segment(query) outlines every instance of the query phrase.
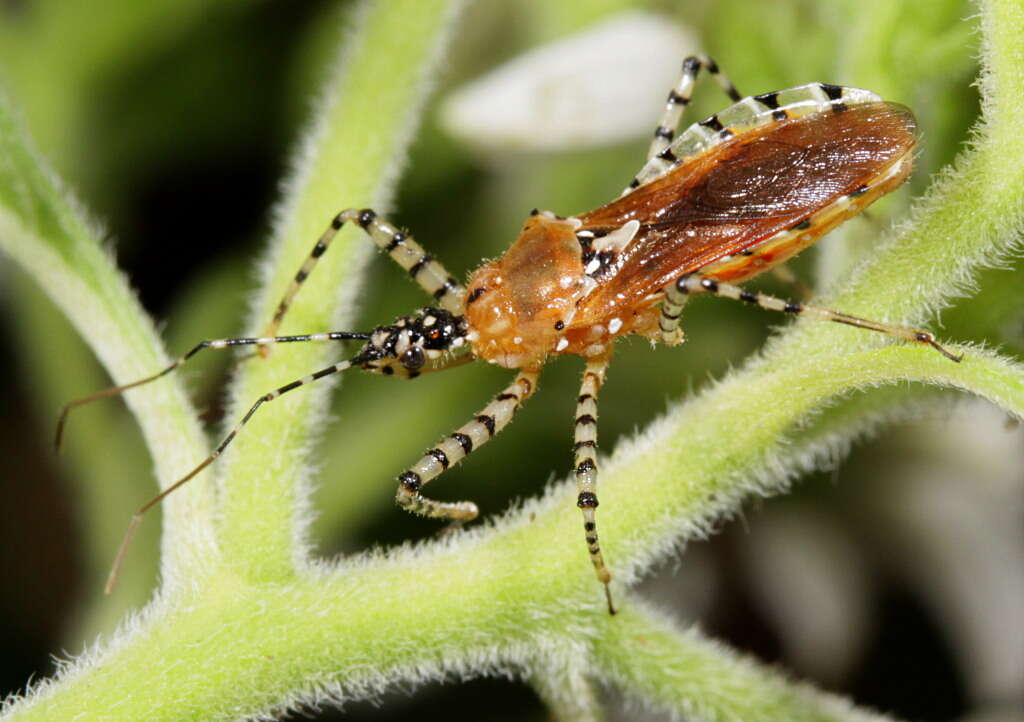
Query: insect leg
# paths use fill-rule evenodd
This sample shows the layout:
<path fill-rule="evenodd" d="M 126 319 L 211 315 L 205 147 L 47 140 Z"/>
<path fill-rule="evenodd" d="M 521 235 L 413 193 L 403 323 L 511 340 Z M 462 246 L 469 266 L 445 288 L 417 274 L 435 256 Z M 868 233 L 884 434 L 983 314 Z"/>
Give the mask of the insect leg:
<path fill-rule="evenodd" d="M 338 213 L 313 247 L 312 251 L 295 276 L 277 307 L 272 320 L 265 331 L 264 336 L 274 335 L 295 296 L 338 232 L 346 222 L 354 222 L 366 232 L 377 246 L 385 251 L 444 309 L 460 315 L 464 309 L 465 289 L 408 234 L 378 217 L 374 210 L 349 208 Z"/>
<path fill-rule="evenodd" d="M 680 317 L 683 309 L 689 298 L 687 294 L 678 290 L 673 283 L 665 289 L 665 296 L 660 305 L 659 328 L 662 342 L 671 346 L 682 343 L 684 335 L 680 325 Z"/>
<path fill-rule="evenodd" d="M 422 487 L 490 439 L 507 425 L 521 405 L 534 392 L 540 371 L 521 370 L 512 384 L 499 394 L 472 420 L 428 450 L 418 462 L 398 477 L 399 485 L 396 495 L 398 505 L 415 514 L 432 518 L 445 518 L 457 521 L 469 521 L 478 515 L 478 507 L 472 502 L 441 502 L 424 497 L 420 492 Z"/>
<path fill-rule="evenodd" d="M 192 479 L 221 455 L 255 413 L 263 404 L 274 400 L 283 394 L 324 377 L 347 369 L 361 362 L 358 358 L 337 363 L 284 385 L 259 397 L 246 413 L 210 454 L 184 476 L 177 480 L 143 505 L 135 512 L 119 548 L 105 587 L 105 592 L 109 594 L 114 588 L 124 557 L 144 514 L 170 494 Z"/>
<path fill-rule="evenodd" d="M 699 72 L 702 68 L 714 77 L 722 89 L 734 102 L 740 100 L 741 96 L 731 82 L 720 70 L 716 62 L 708 56 L 689 56 L 682 63 L 682 74 L 678 83 L 669 93 L 666 106 L 656 130 L 647 154 L 648 161 L 668 149 L 674 137 L 684 109 L 690 101 Z"/>
<path fill-rule="evenodd" d="M 598 467 L 596 458 L 597 438 L 597 395 L 603 382 L 606 369 L 610 359 L 606 357 L 588 359 L 584 373 L 576 408 L 574 442 L 574 461 L 578 495 L 577 506 L 582 510 L 587 548 L 598 579 L 604 585 L 609 613 L 615 614 L 610 589 L 611 574 L 604 561 L 600 549 L 595 517 L 595 510 L 598 505 L 596 490 Z"/>
<path fill-rule="evenodd" d="M 754 304 L 766 309 L 807 316 L 821 320 L 830 321 L 875 331 L 897 338 L 930 346 L 952 361 L 959 362 L 963 357 L 952 353 L 939 344 L 932 333 L 925 331 L 869 320 L 843 313 L 801 303 L 787 301 L 761 293 L 748 291 L 732 284 L 723 283 L 708 277 L 703 277 L 698 274 L 689 274 L 678 279 L 673 285 L 680 293 L 689 294 L 706 292 Z"/>
<path fill-rule="evenodd" d="M 366 340 L 370 338 L 369 333 L 334 332 L 313 334 L 269 337 L 235 338 L 204 340 L 162 370 L 150 376 L 123 385 L 110 387 L 69 402 L 62 407 L 57 423 L 55 437 L 55 447 L 59 450 L 61 445 L 63 432 L 69 412 L 74 408 L 93 401 L 118 395 L 129 389 L 137 387 L 158 379 L 172 372 L 203 349 L 222 349 L 236 346 L 251 345 L 261 347 L 277 343 L 354 340 Z"/>

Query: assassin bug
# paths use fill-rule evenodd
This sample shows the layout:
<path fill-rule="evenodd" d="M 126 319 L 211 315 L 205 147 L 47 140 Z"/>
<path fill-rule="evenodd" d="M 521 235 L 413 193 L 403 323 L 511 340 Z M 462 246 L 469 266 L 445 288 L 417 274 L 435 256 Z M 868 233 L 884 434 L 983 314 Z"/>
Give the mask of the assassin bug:
<path fill-rule="evenodd" d="M 356 355 L 262 395 L 207 458 L 135 513 L 107 584 L 112 585 L 128 544 L 144 512 L 215 460 L 262 404 L 313 381 L 350 368 L 411 379 L 477 358 L 517 371 L 514 381 L 467 423 L 443 439 L 398 477 L 397 504 L 414 514 L 462 523 L 479 514 L 473 502 L 440 502 L 423 495 L 425 485 L 501 431 L 535 389 L 545 359 L 554 354 L 580 354 L 586 361 L 575 413 L 574 466 L 588 552 L 613 614 L 609 569 L 603 560 L 597 533 L 597 399 L 616 338 L 632 333 L 671 345 L 681 343 L 680 314 L 690 295 L 705 293 L 736 299 L 768 309 L 851 325 L 929 346 L 958 362 L 929 332 L 882 323 L 742 289 L 736 285 L 782 263 L 907 179 L 915 146 L 915 120 L 908 109 L 863 90 L 819 83 L 743 98 L 710 57 L 687 57 L 650 145 L 647 162 L 618 199 L 587 213 L 569 217 L 533 210 L 513 245 L 500 258 L 477 269 L 464 287 L 406 233 L 366 209 L 345 209 L 333 219 L 292 281 L 262 337 L 206 340 L 154 376 L 98 392 L 65 405 L 58 423 L 58 445 L 67 412 L 84 402 L 115 395 L 168 374 L 202 349 L 308 341 L 363 340 Z M 347 223 L 357 224 L 431 296 L 436 304 L 366 333 L 335 332 L 293 336 L 275 335 L 291 303 L 340 228 Z M 735 104 L 676 135 L 676 129 L 701 69 L 712 75 Z"/>

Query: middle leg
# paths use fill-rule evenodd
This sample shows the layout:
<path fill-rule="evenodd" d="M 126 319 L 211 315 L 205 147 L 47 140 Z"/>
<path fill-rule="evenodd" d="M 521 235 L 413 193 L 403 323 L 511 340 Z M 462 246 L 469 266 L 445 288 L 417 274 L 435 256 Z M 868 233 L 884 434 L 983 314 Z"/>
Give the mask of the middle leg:
<path fill-rule="evenodd" d="M 425 453 L 418 462 L 398 477 L 399 485 L 396 495 L 398 505 L 415 514 L 432 518 L 443 518 L 462 522 L 471 520 L 478 515 L 478 507 L 472 502 L 440 502 L 421 495 L 421 488 L 473 451 L 488 441 L 508 424 L 526 399 L 535 391 L 540 374 L 538 370 L 520 370 L 513 383 L 495 397 L 474 419 L 451 434 Z"/>
<path fill-rule="evenodd" d="M 597 441 L 597 396 L 603 382 L 610 356 L 588 359 L 584 373 L 577 402 L 575 424 L 574 462 L 578 496 L 577 503 L 583 514 L 585 535 L 588 551 L 598 579 L 604 586 L 609 614 L 616 614 L 610 590 L 611 573 L 605 563 L 600 549 L 595 516 L 598 500 L 596 491 L 598 468 L 596 457 Z"/>

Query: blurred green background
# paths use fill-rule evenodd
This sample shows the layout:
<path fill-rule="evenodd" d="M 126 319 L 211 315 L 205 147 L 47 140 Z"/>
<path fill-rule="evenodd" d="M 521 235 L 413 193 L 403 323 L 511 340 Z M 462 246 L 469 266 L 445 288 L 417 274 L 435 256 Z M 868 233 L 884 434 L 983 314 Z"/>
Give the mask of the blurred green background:
<path fill-rule="evenodd" d="M 176 355 L 202 339 L 238 334 L 279 186 L 353 2 L 130 0 L 0 0 L 0 77 L 41 151 L 108 232 L 111 248 Z M 915 719 L 942 720 L 1015 709 L 1024 690 L 979 675 L 977 654 L 957 625 L 965 607 L 921 591 L 929 586 L 892 557 L 895 539 L 910 549 L 944 527 L 922 522 L 920 536 L 900 507 L 920 508 L 912 490 L 957 489 L 971 481 L 980 514 L 1003 499 L 977 493 L 979 474 L 996 474 L 999 493 L 1020 499 L 1020 452 L 994 471 L 938 463 L 961 427 L 935 422 L 893 426 L 882 439 L 859 445 L 838 471 L 811 475 L 789 497 L 761 504 L 655 576 L 646 592 L 720 638 L 865 704 Z M 148 518 L 113 598 L 98 596 L 105 571 L 131 511 L 155 492 L 148 456 L 132 419 L 117 400 L 97 404 L 72 419 L 64 455 L 56 459 L 49 443 L 58 406 L 109 383 L 81 341 L 18 268 L 1 263 L 0 364 L 9 383 L 3 401 L 0 555 L 5 582 L 0 608 L 1 687 L 12 691 L 53 670 L 52 653 L 74 653 L 146 599 L 155 582 L 158 518 Z M 748 94 L 819 81 L 866 87 L 915 109 L 923 131 L 917 172 L 906 189 L 792 265 L 804 284 L 814 287 L 869 249 L 883 230 L 958 152 L 977 113 L 974 8 L 962 0 L 810 0 L 657 2 L 511 0 L 473 3 L 455 36 L 435 99 L 526 50 L 567 36 L 630 7 L 654 11 L 688 29 Z M 649 137 L 609 147 L 561 153 L 491 150 L 486 159 L 443 131 L 436 102 L 429 106 L 391 214 L 460 277 L 507 246 L 530 207 L 567 214 L 585 210 L 613 198 L 640 166 Z M 314 533 L 324 556 L 431 536 L 436 528 L 393 507 L 393 478 L 426 447 L 474 413 L 504 384 L 508 372 L 476 364 L 411 383 L 354 375 L 345 380 L 323 445 Z M 742 362 L 783 319 L 711 298 L 691 304 L 686 313 L 686 345 L 655 349 L 637 340 L 622 342 L 601 401 L 601 445 L 606 450 L 677 400 Z M 568 472 L 579 359 L 559 359 L 546 368 L 541 390 L 501 439 L 444 476 L 436 496 L 477 501 L 485 514 L 501 513 L 514 499 L 538 493 L 526 480 L 561 477 Z M 502 681 L 482 681 L 399 696 L 379 710 L 366 705 L 324 719 L 544 719 L 544 712 L 528 686 Z M 943 336 L 1021 348 L 1020 273 L 1006 269 L 985 274 L 979 298 L 945 314 Z M 424 303 L 417 289 L 382 258 L 367 278 L 357 331 L 385 322 Z M 222 390 L 233 359 L 211 353 L 182 371 L 214 430 L 221 422 Z M 838 621 L 823 622 L 816 646 L 790 617 L 806 604 L 837 610 Z M 948 408 L 933 395 L 898 389 L 895 403 L 938 419 Z M 1020 438 L 987 410 L 959 411 L 968 428 L 986 423 L 1020 448 Z M 700 84 L 691 122 L 725 105 L 714 84 Z M 826 596 L 790 600 L 771 587 L 794 565 L 804 593 Z M 793 291 L 767 278 L 755 285 L 784 296 Z M 359 486 L 331 484 L 339 467 Z M 929 481 L 928 469 L 940 467 L 952 482 Z M 937 577 L 950 558 L 936 555 Z M 821 555 L 800 561 L 809 546 Z M 651 130 L 661 110 L 650 107 Z"/>

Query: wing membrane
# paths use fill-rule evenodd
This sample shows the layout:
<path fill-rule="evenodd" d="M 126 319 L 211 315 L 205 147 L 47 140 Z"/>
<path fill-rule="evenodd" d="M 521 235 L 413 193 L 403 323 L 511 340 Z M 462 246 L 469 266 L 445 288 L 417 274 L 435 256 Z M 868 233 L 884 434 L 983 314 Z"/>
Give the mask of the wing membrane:
<path fill-rule="evenodd" d="M 910 153 L 915 143 L 913 114 L 903 106 L 883 102 L 871 102 L 850 106 L 839 112 L 829 110 L 743 131 L 700 156 L 686 159 L 669 172 L 613 202 L 580 217 L 583 227 L 600 235 L 635 219 L 641 226 L 632 241 L 598 279 L 599 285 L 582 303 L 573 325 L 586 325 L 618 308 L 631 308 L 679 276 L 751 248 L 847 195 Z M 752 268 L 747 278 L 764 269 Z"/>

